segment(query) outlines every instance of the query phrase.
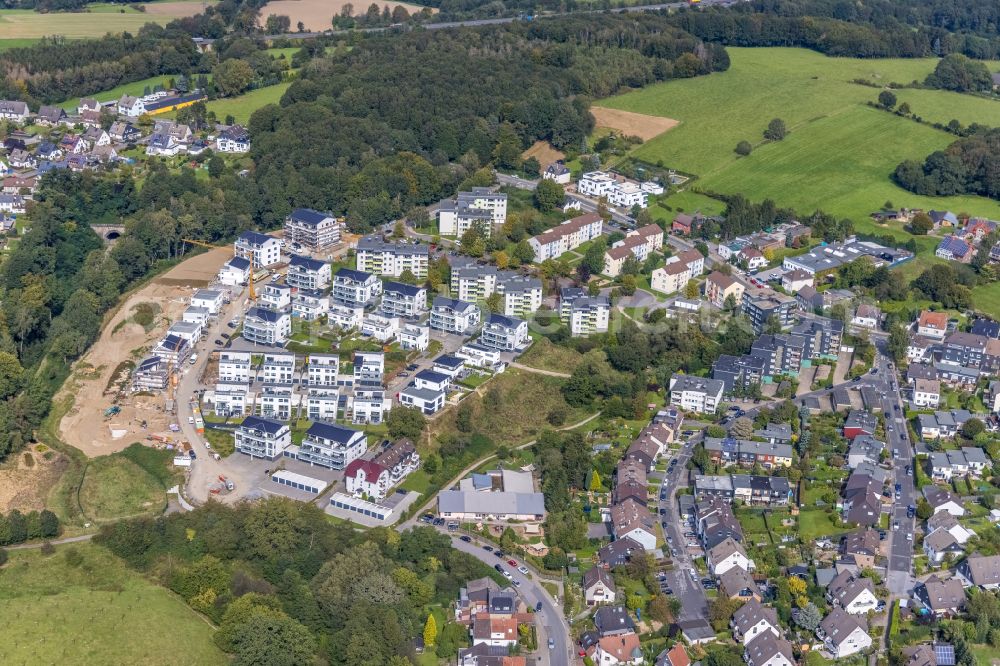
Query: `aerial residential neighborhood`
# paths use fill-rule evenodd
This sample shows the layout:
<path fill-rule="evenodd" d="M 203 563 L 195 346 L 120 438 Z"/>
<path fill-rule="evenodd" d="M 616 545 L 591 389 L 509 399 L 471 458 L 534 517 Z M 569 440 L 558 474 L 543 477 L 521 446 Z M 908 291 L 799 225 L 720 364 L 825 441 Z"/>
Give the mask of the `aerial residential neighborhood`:
<path fill-rule="evenodd" d="M 358 5 L 315 2 L 109 3 L 15 3 L 0 10 L 0 600 L 2 664 L 470 666 L 1000 666 L 1000 178 L 995 156 L 1000 142 L 1000 9 L 992 3 L 689 0 L 658 5 L 480 1 Z"/>

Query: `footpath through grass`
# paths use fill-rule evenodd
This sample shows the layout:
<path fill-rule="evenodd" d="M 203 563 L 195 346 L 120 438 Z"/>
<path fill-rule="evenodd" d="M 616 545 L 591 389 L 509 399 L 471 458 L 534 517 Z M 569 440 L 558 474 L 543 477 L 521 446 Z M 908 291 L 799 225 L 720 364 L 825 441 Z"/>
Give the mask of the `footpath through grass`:
<path fill-rule="evenodd" d="M 98 664 L 135 664 L 173 666 L 224 664 L 228 660 L 212 641 L 213 628 L 172 593 L 145 580 L 101 547 L 89 544 L 58 546 L 54 555 L 44 556 L 39 549 L 10 551 L 10 561 L 0 570 L 0 614 L 4 619 L 4 639 L 0 641 L 0 663 L 9 664 L 59 663 L 68 666 Z"/>

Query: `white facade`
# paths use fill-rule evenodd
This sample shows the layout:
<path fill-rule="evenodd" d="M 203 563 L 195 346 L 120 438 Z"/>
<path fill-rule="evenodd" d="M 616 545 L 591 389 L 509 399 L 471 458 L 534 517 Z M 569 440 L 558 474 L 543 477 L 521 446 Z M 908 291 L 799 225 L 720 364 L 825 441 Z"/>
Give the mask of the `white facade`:
<path fill-rule="evenodd" d="M 283 423 L 255 417 L 247 417 L 235 432 L 235 447 L 236 451 L 255 458 L 264 458 L 272 460 L 278 457 L 291 444 L 291 435 L 289 427 Z"/>
<path fill-rule="evenodd" d="M 286 421 L 290 420 L 292 411 L 297 405 L 299 395 L 295 394 L 290 386 L 275 386 L 265 385 L 257 397 L 257 410 L 261 416 Z"/>
<path fill-rule="evenodd" d="M 339 356 L 335 354 L 310 354 L 308 360 L 306 372 L 306 376 L 307 382 L 310 387 L 334 387 L 338 385 L 339 365 Z"/>
<path fill-rule="evenodd" d="M 281 252 L 280 241 L 276 238 L 253 231 L 247 231 L 240 235 L 234 245 L 234 254 L 238 257 L 249 260 L 254 269 L 266 267 L 280 262 Z"/>
<path fill-rule="evenodd" d="M 218 378 L 220 382 L 229 383 L 248 383 L 252 380 L 251 365 L 252 356 L 250 352 L 224 351 L 220 353 L 218 367 Z"/>
<path fill-rule="evenodd" d="M 284 284 L 271 283 L 264 285 L 259 296 L 259 303 L 262 307 L 266 307 L 273 310 L 285 310 L 291 307 L 291 288 Z"/>
<path fill-rule="evenodd" d="M 608 331 L 611 306 L 607 298 L 603 297 L 584 297 L 576 299 L 568 309 L 568 316 L 567 321 L 572 337 L 582 337 Z"/>
<path fill-rule="evenodd" d="M 325 262 L 298 255 L 293 254 L 290 259 L 286 277 L 286 283 L 293 288 L 309 290 L 322 290 L 329 286 L 331 279 L 330 265 Z"/>
<path fill-rule="evenodd" d="M 420 351 L 426 351 L 429 345 L 429 326 L 425 325 L 407 324 L 400 329 L 399 338 L 401 349 L 409 351 L 415 350 Z"/>
<path fill-rule="evenodd" d="M 205 308 L 211 315 L 217 315 L 225 302 L 225 296 L 223 292 L 218 290 L 204 289 L 200 289 L 191 297 L 191 307 Z"/>
<path fill-rule="evenodd" d="M 383 343 L 387 342 L 395 338 L 399 332 L 400 328 L 400 319 L 397 317 L 387 317 L 373 313 L 365 317 L 362 322 L 361 331 L 362 335 L 369 336 Z"/>
<path fill-rule="evenodd" d="M 287 341 L 291 333 L 291 319 L 288 313 L 278 312 L 261 308 L 253 307 L 247 313 L 244 319 L 244 325 L 242 335 L 244 339 L 258 344 L 275 345 L 282 345 Z"/>
<path fill-rule="evenodd" d="M 419 408 L 424 415 L 431 415 L 439 411 L 444 407 L 446 400 L 446 392 L 427 388 L 419 388 L 412 386 L 406 388 L 399 393 L 399 403 L 405 406 Z"/>
<path fill-rule="evenodd" d="M 290 353 L 264 353 L 263 358 L 260 376 L 261 380 L 265 383 L 272 384 L 292 384 L 295 378 L 296 358 L 294 354 Z"/>
<path fill-rule="evenodd" d="M 368 273 L 342 268 L 334 275 L 333 280 L 332 298 L 334 302 L 349 306 L 365 306 L 381 294 L 382 282 L 375 276 Z"/>
<path fill-rule="evenodd" d="M 397 282 L 385 282 L 383 288 L 383 292 L 379 310 L 385 315 L 393 317 L 418 318 L 427 310 L 427 293 L 426 288 Z"/>
<path fill-rule="evenodd" d="M 482 346 L 503 351 L 514 351 L 522 348 L 526 345 L 528 338 L 528 326 L 526 321 L 511 317 L 502 316 L 497 314 L 491 314 L 484 325 L 479 342 Z"/>
<path fill-rule="evenodd" d="M 216 416 L 223 417 L 241 416 L 247 413 L 250 400 L 247 383 L 220 383 L 215 384 L 213 403 L 213 409 Z"/>
<path fill-rule="evenodd" d="M 480 323 L 480 312 L 478 307 L 472 303 L 439 297 L 434 299 L 429 321 L 431 328 L 451 333 L 465 334 L 475 328 Z"/>
<path fill-rule="evenodd" d="M 228 286 L 235 286 L 245 284 L 248 282 L 251 270 L 250 263 L 245 259 L 238 257 L 234 257 L 221 268 L 217 278 L 221 284 Z"/>
<path fill-rule="evenodd" d="M 291 306 L 293 316 L 297 317 L 306 321 L 314 321 L 327 314 L 330 308 L 329 299 L 322 291 L 316 290 L 299 289 L 293 296 Z"/>
<path fill-rule="evenodd" d="M 427 277 L 429 261 L 429 249 L 427 245 L 404 242 L 394 243 L 385 242 L 377 238 L 370 237 L 361 239 L 358 243 L 356 258 L 356 266 L 357 270 L 383 276 L 398 277 L 408 270 L 419 280 L 423 280 Z"/>
<path fill-rule="evenodd" d="M 603 219 L 595 213 L 589 213 L 571 219 L 528 240 L 534 252 L 534 261 L 539 263 L 551 258 L 556 258 L 568 251 L 575 249 L 584 243 L 600 236 L 603 229 Z"/>
<path fill-rule="evenodd" d="M 440 235 L 460 236 L 477 224 L 482 224 L 485 235 L 490 236 L 494 227 L 502 226 L 506 220 L 507 206 L 507 195 L 493 192 L 488 188 L 474 187 L 471 192 L 460 192 L 453 202 L 443 202 L 438 212 L 439 230 Z"/>
<path fill-rule="evenodd" d="M 675 374 L 670 381 L 670 390 L 671 404 L 679 407 L 687 411 L 702 413 L 710 413 L 715 412 L 722 400 L 724 384 L 721 380 L 708 379 L 686 375 Z"/>
<path fill-rule="evenodd" d="M 309 388 L 306 396 L 307 418 L 312 421 L 321 420 L 335 421 L 338 415 L 339 391 L 335 388 Z"/>
<path fill-rule="evenodd" d="M 364 315 L 364 308 L 360 306 L 353 307 L 334 303 L 330 303 L 327 315 L 327 321 L 330 326 L 339 328 L 343 330 L 354 329 L 360 329 Z"/>
<path fill-rule="evenodd" d="M 456 356 L 464 360 L 466 365 L 472 367 L 492 369 L 497 369 L 500 365 L 500 350 L 495 348 L 491 348 L 475 343 L 467 343 L 454 353 Z"/>

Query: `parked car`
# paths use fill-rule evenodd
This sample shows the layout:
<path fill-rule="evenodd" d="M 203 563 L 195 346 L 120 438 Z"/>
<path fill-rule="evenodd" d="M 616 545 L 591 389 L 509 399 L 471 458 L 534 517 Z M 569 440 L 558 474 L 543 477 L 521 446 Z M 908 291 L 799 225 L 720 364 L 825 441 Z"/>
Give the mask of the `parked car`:
<path fill-rule="evenodd" d="M 529 571 L 523 564 L 516 569 L 522 574 L 526 575 L 530 572 Z"/>
<path fill-rule="evenodd" d="M 460 541 L 461 540 L 468 543 L 472 541 L 471 537 L 467 535 L 463 535 L 460 537 Z"/>
<path fill-rule="evenodd" d="M 555 643 L 554 639 L 550 637 L 547 642 L 548 646 L 550 650 L 555 648 Z"/>
<path fill-rule="evenodd" d="M 515 567 L 519 566 L 518 565 L 517 562 L 513 559 L 508 559 L 507 562 L 510 566 Z"/>
<path fill-rule="evenodd" d="M 501 573 L 503 573 L 503 569 L 500 564 L 495 564 L 494 567 L 495 570 Z"/>
<path fill-rule="evenodd" d="M 541 611 L 543 605 L 541 601 L 540 601 L 536 603 L 535 608 L 536 612 Z"/>

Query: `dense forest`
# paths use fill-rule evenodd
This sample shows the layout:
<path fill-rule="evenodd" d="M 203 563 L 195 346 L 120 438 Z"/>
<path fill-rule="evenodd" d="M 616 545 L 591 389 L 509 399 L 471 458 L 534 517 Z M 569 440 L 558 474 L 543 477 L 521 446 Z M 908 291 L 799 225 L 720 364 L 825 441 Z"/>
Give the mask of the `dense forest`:
<path fill-rule="evenodd" d="M 977 194 L 1000 200 L 1000 129 L 985 129 L 955 142 L 942 151 L 936 151 L 928 156 L 922 163 L 911 160 L 905 161 L 898 165 L 893 175 L 899 185 L 917 194 L 936 196 L 946 196 L 958 194 Z"/>
<path fill-rule="evenodd" d="M 257 110 L 250 121 L 257 180 L 261 190 L 260 218 L 267 224 L 282 219 L 295 204 L 348 214 L 349 224 L 359 232 L 399 216 L 411 206 L 426 204 L 453 193 L 456 185 L 481 166 L 491 162 L 501 169 L 518 168 L 523 150 L 536 140 L 547 140 L 557 147 L 580 145 L 594 125 L 588 109 L 588 98 L 604 97 L 626 86 L 639 86 L 672 78 L 694 76 L 729 67 L 724 48 L 706 44 L 668 25 L 662 15 L 635 16 L 565 17 L 530 25 L 514 24 L 469 30 L 421 32 L 365 39 L 343 58 L 316 60 L 305 67 L 277 106 Z"/>
<path fill-rule="evenodd" d="M 851 3 L 838 0 L 757 0 L 751 3 L 739 3 L 729 8 L 713 7 L 679 12 L 674 20 L 676 25 L 702 39 L 734 46 L 795 46 L 808 48 L 833 56 L 872 57 L 920 57 L 961 53 L 973 58 L 990 59 L 1000 56 L 1000 34 L 996 15 L 1000 10 L 998 6 L 989 7 L 971 0 L 958 3 L 941 2 L 937 0 L 884 0 L 871 3 Z"/>
<path fill-rule="evenodd" d="M 281 497 L 231 507 L 212 502 L 194 511 L 157 518 L 126 521 L 103 527 L 96 540 L 135 568 L 150 574 L 220 626 L 215 639 L 220 648 L 235 655 L 235 664 L 308 664 L 320 655 L 328 663 L 349 666 L 410 666 L 415 655 L 413 638 L 428 635 L 424 630 L 431 608 L 438 607 L 438 619 L 428 648 L 442 658 L 454 658 L 460 646 L 467 645 L 467 628 L 441 617 L 441 609 L 457 599 L 460 587 L 470 579 L 498 574 L 475 558 L 451 548 L 449 538 L 426 526 L 399 533 L 387 527 L 358 532 L 348 524 L 331 524 L 319 508 Z"/>

